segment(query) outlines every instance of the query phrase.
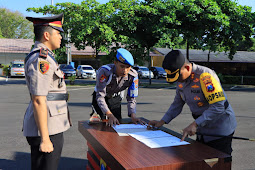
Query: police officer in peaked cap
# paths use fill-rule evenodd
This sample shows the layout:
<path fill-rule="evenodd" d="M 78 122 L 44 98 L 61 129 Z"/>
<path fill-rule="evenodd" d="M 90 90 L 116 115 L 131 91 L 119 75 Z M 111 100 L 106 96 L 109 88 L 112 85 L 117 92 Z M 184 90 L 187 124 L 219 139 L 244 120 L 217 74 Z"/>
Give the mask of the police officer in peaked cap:
<path fill-rule="evenodd" d="M 126 98 L 128 103 L 127 108 L 128 106 L 128 115 L 134 123 L 145 123 L 136 117 L 136 99 L 135 99 L 138 95 L 138 75 L 136 71 L 130 67 L 134 65 L 134 60 L 132 54 L 125 49 L 121 48 L 117 50 L 116 58 L 114 64 L 110 64 L 104 65 L 98 69 L 95 88 L 93 94 L 92 104 L 93 112 L 90 119 L 91 122 L 96 122 L 102 119 L 108 119 L 107 125 L 112 126 L 118 124 L 120 119 L 122 118 L 121 111 L 121 102 L 124 97 L 124 92 L 128 88 Z"/>
<path fill-rule="evenodd" d="M 29 143 L 31 150 L 31 170 L 57 170 L 59 161 L 61 154 L 64 141 L 63 132 L 70 128 L 71 124 L 67 103 L 68 96 L 65 83 L 63 80 L 63 74 L 59 68 L 52 51 L 60 47 L 62 37 L 60 33 L 64 31 L 62 28 L 63 14 L 60 14 L 55 16 L 49 17 L 33 18 L 35 17 L 26 17 L 29 21 L 33 22 L 34 27 L 35 41 L 34 47 L 25 60 L 25 73 L 27 86 L 31 97 L 29 105 L 24 116 L 23 129 L 23 133 Z"/>
<path fill-rule="evenodd" d="M 163 117 L 160 121 L 150 121 L 148 125 L 159 127 L 166 123 L 168 123 L 180 114 L 185 103 L 189 106 L 192 115 L 195 120 L 193 122 L 183 129 L 183 135 L 181 141 L 185 140 L 185 137 L 197 134 L 197 141 L 198 141 L 214 148 L 231 155 L 232 151 L 232 137 L 237 125 L 234 112 L 231 106 L 228 102 L 227 97 L 222 87 L 219 79 L 216 73 L 209 68 L 192 63 L 189 62 L 179 50 L 172 50 L 165 56 L 162 67 L 164 68 L 167 73 L 167 82 L 177 82 L 176 95 L 173 102 Z M 218 135 L 223 137 L 214 137 Z"/>

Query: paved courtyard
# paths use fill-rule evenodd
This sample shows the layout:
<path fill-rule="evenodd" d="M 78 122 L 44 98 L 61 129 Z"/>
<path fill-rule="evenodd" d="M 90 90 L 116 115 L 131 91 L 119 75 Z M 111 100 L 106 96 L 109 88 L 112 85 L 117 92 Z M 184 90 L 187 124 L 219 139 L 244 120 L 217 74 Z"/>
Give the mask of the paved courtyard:
<path fill-rule="evenodd" d="M 21 132 L 24 113 L 29 102 L 29 95 L 26 85 L 22 84 L 5 84 L 0 86 L 0 142 L 0 169 L 7 170 L 26 170 L 30 169 L 30 153 L 29 146 L 26 141 Z M 65 141 L 59 170 L 65 170 L 69 169 L 76 170 L 85 169 L 87 161 L 86 154 L 87 149 L 85 140 L 78 130 L 78 121 L 83 120 L 88 120 L 91 110 L 90 106 L 91 102 L 91 95 L 93 91 L 93 87 L 87 87 L 67 87 L 70 94 L 69 106 L 73 123 L 73 127 L 64 134 Z M 229 102 L 235 111 L 238 124 L 235 135 L 244 137 L 255 138 L 254 128 L 255 130 L 255 92 L 243 91 L 226 91 Z M 140 88 L 139 93 L 137 109 L 137 115 L 150 120 L 159 120 L 164 114 L 173 100 L 175 93 L 174 89 L 161 88 L 157 89 L 153 88 Z M 252 142 L 240 140 L 233 140 L 233 155 L 232 170 L 255 170 L 255 142 Z M 187 106 L 185 106 L 181 115 L 174 120 L 169 124 L 164 126 L 178 132 L 191 123 L 193 119 Z M 127 117 L 126 101 L 124 101 L 122 105 L 123 110 L 122 117 Z"/>

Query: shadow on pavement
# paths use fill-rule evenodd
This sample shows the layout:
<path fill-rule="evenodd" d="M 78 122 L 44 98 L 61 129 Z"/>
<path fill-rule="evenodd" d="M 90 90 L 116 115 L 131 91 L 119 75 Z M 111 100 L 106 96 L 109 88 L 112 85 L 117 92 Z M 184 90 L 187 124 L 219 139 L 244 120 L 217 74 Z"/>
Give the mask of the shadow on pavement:
<path fill-rule="evenodd" d="M 78 107 L 76 106 L 81 107 L 91 107 L 91 104 L 93 103 L 78 103 L 68 102 L 68 106 L 74 106 Z M 152 103 L 138 102 L 137 105 L 141 105 L 142 103 L 142 105 L 147 104 L 154 104 Z M 121 103 L 121 105 L 127 105 L 127 103 Z"/>
<path fill-rule="evenodd" d="M 31 169 L 30 162 L 30 153 L 18 152 L 16 152 L 14 158 L 14 160 L 0 159 L 0 169 L 3 170 L 29 170 Z M 86 166 L 88 161 L 85 159 L 70 158 L 66 157 L 61 157 L 61 159 L 59 165 L 59 170 L 74 170 L 72 169 L 79 170 L 86 169 Z"/>

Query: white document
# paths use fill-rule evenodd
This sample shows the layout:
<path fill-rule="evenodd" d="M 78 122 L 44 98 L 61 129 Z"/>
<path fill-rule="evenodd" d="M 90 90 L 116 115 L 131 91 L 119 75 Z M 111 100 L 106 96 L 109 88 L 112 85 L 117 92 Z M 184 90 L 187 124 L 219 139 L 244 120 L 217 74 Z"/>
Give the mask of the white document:
<path fill-rule="evenodd" d="M 137 124 L 121 124 L 119 125 L 113 126 L 113 129 L 117 132 L 119 136 L 129 136 L 129 132 L 130 133 L 138 132 L 147 131 L 147 127 L 145 125 Z"/>
<path fill-rule="evenodd" d="M 129 136 L 129 135 L 148 146 L 148 147 L 153 148 L 167 147 L 172 146 L 185 145 L 189 144 L 188 142 L 184 141 L 180 142 L 181 139 L 178 138 L 172 135 L 167 133 L 160 130 L 152 131 L 154 130 L 147 130 L 147 126 L 146 125 L 136 124 L 122 124 L 114 126 L 113 125 L 113 129 L 117 132 L 119 136 Z"/>
<path fill-rule="evenodd" d="M 149 147 L 152 148 L 156 148 L 165 147 L 174 146 L 185 145 L 189 144 L 188 142 L 184 141 L 180 142 L 181 139 L 180 139 L 176 137 L 172 136 L 173 137 L 168 137 L 152 138 L 147 138 L 140 140 L 139 141 L 143 143 Z"/>
<path fill-rule="evenodd" d="M 172 135 L 160 130 L 152 131 L 153 130 L 149 130 L 141 132 L 130 133 L 128 134 L 138 140 L 140 140 L 148 138 L 153 138 L 168 137 L 173 137 Z"/>

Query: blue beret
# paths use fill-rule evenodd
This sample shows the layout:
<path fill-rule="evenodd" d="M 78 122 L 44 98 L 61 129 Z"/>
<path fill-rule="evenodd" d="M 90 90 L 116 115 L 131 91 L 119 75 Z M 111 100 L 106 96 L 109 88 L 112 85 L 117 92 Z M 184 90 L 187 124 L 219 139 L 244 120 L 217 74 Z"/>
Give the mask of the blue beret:
<path fill-rule="evenodd" d="M 134 60 L 132 54 L 128 51 L 125 49 L 121 48 L 117 50 L 117 54 L 116 56 L 117 60 L 121 62 L 122 63 L 127 64 L 133 66 L 134 64 Z"/>

